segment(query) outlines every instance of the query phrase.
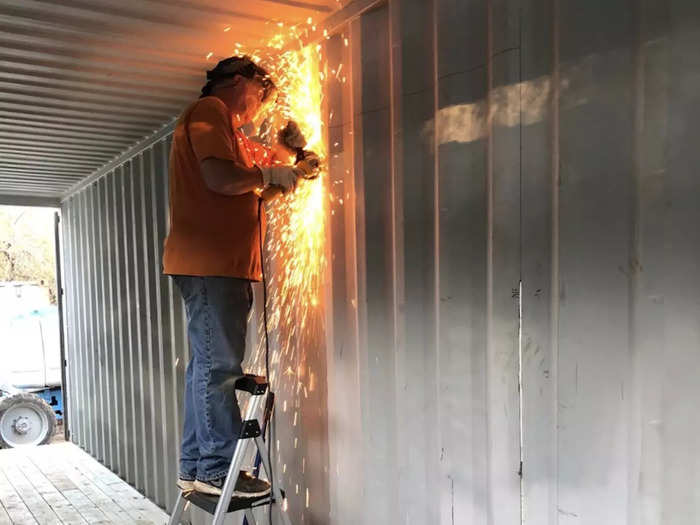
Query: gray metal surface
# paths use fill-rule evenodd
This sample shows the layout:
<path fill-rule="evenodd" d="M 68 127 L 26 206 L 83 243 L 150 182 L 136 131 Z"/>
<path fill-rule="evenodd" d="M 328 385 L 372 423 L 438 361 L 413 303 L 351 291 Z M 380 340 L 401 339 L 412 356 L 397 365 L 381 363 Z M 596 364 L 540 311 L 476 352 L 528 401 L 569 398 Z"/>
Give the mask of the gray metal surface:
<path fill-rule="evenodd" d="M 347 197 L 331 217 L 333 274 L 332 346 L 328 353 L 332 523 L 522 523 L 690 524 L 698 521 L 700 502 L 693 477 L 698 465 L 693 449 L 700 419 L 694 400 L 700 388 L 691 378 L 698 369 L 696 277 L 699 258 L 697 246 L 697 152 L 693 121 L 697 120 L 700 22 L 700 6 L 691 1 L 610 3 L 483 1 L 467 2 L 394 0 L 351 26 L 353 85 L 331 99 L 345 118 L 330 139 L 339 145 L 330 176 Z M 522 308 L 522 346 L 519 342 L 518 307 Z"/>
<path fill-rule="evenodd" d="M 68 360 L 69 423 L 73 440 L 157 503 L 169 508 L 174 502 L 175 490 L 177 446 L 181 432 L 180 417 L 187 354 L 182 303 L 170 280 L 161 274 L 161 249 L 167 226 L 167 158 L 170 141 L 166 137 L 62 203 L 66 301 L 66 340 Z"/>
<path fill-rule="evenodd" d="M 695 50 L 700 36 L 700 6 L 694 1 L 643 1 L 635 2 L 526 2 L 522 12 L 522 86 L 548 84 L 547 97 L 536 118 L 522 128 L 522 220 L 524 517 L 526 523 L 645 524 L 693 524 L 700 518 L 700 500 L 694 480 L 698 467 L 697 455 L 691 452 L 700 423 L 696 402 L 700 383 L 689 378 L 698 370 L 697 322 L 687 317 L 697 312 L 698 219 L 697 206 L 689 204 L 700 183 L 694 126 L 698 116 L 698 74 L 700 67 Z"/>
<path fill-rule="evenodd" d="M 203 82 L 203 71 L 234 51 L 236 42 L 252 46 L 265 41 L 279 30 L 277 23 L 291 24 L 305 22 L 308 16 L 320 21 L 340 6 L 335 0 L 248 0 L 231 4 L 208 0 L 190 0 L 174 3 L 162 0 L 94 1 L 68 0 L 1 0 L 0 5 L 0 194 L 58 197 L 70 191 L 75 184 L 133 145 L 168 123 L 197 94 Z"/>
<path fill-rule="evenodd" d="M 331 144 L 339 144 L 330 163 L 334 203 L 332 219 L 332 346 L 328 353 L 332 523 L 520 523 L 518 364 L 518 307 L 519 263 L 519 127 L 509 115 L 519 113 L 517 96 L 490 103 L 486 94 L 517 81 L 517 8 L 491 10 L 486 2 L 471 3 L 394 1 L 365 15 L 350 27 L 352 74 L 352 86 L 330 97 L 337 130 L 331 126 Z M 502 118 L 487 120 L 489 110 Z M 330 68 L 338 58 L 329 53 Z M 356 390 L 358 401 L 347 397 Z"/>
<path fill-rule="evenodd" d="M 326 290 L 326 349 L 313 348 L 318 383 L 327 388 L 327 400 L 281 389 L 278 406 L 286 400 L 301 414 L 302 428 L 291 430 L 290 413 L 279 414 L 280 456 L 286 465 L 291 510 L 306 523 L 359 523 L 692 525 L 700 520 L 695 446 L 700 420 L 694 401 L 700 393 L 697 317 L 699 151 L 694 134 L 700 106 L 700 6 L 690 0 L 610 2 L 510 0 L 391 0 L 339 29 L 323 46 L 331 69 L 345 63 L 349 81 L 329 84 L 327 95 L 330 183 L 334 198 L 328 220 L 329 271 Z M 165 138 L 118 165 L 64 202 L 64 211 L 71 426 L 75 440 L 162 505 L 172 506 L 186 348 L 182 309 L 176 290 L 159 272 L 161 242 L 166 230 Z"/>

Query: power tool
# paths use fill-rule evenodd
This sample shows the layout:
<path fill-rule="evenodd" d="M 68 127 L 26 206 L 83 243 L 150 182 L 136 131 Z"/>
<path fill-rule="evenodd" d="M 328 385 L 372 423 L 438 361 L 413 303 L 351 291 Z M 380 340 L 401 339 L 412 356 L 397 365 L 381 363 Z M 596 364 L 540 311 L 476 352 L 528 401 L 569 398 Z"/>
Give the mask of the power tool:
<path fill-rule="evenodd" d="M 307 143 L 298 125 L 293 121 L 289 121 L 285 127 L 280 131 L 279 136 L 280 142 L 289 148 L 295 151 L 296 154 L 295 165 L 305 161 L 313 170 L 310 175 L 304 175 L 304 179 L 311 180 L 317 178 L 320 172 L 320 158 L 314 153 L 304 149 Z"/>

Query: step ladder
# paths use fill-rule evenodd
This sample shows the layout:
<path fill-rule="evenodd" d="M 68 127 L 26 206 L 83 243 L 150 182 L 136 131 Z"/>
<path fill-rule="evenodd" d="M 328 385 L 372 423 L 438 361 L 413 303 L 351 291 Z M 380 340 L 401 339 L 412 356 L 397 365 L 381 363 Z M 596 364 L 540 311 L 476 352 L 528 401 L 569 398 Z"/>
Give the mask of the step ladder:
<path fill-rule="evenodd" d="M 268 383 L 265 377 L 247 374 L 236 381 L 234 389 L 250 393 L 250 397 L 228 473 L 220 496 L 214 496 L 191 491 L 180 491 L 168 524 L 179 525 L 185 509 L 188 504 L 194 505 L 213 515 L 212 525 L 223 525 L 227 514 L 238 511 L 244 511 L 243 523 L 249 525 L 257 525 L 253 513 L 254 508 L 271 505 L 277 510 L 282 524 L 291 525 L 288 513 L 281 507 L 284 500 L 284 493 L 277 482 L 272 483 L 272 493 L 265 496 L 248 498 L 232 497 L 235 485 L 248 450 L 248 446 L 253 442 L 257 448 L 256 467 L 260 459 L 268 479 L 272 480 L 271 467 L 269 463 L 267 446 L 263 438 L 264 431 L 269 421 L 273 409 L 274 395 L 268 391 Z M 260 408 L 263 398 L 267 400 L 264 411 L 262 429 L 256 416 Z"/>

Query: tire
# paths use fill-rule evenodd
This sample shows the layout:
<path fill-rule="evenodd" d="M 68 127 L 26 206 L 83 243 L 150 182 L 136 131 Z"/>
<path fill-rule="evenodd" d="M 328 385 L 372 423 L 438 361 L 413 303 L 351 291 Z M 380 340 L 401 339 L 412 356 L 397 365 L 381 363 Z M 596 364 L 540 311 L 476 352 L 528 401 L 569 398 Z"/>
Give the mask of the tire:
<path fill-rule="evenodd" d="M 52 408 L 42 398 L 30 393 L 21 393 L 0 399 L 0 448 L 13 448 L 23 446 L 34 446 L 48 443 L 54 435 L 56 424 L 56 419 Z"/>

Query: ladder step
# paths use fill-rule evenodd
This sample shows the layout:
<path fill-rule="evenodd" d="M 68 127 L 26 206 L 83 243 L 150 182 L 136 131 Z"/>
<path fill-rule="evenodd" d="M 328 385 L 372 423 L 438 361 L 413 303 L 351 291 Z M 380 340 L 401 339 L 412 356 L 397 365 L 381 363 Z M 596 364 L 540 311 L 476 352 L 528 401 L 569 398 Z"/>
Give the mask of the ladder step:
<path fill-rule="evenodd" d="M 267 391 L 268 385 L 267 378 L 263 376 L 258 376 L 250 374 L 246 374 L 235 381 L 235 389 L 248 392 L 252 395 L 263 395 Z"/>
<path fill-rule="evenodd" d="M 239 438 L 240 439 L 245 439 L 254 438 L 260 436 L 262 432 L 257 419 L 253 419 L 251 420 L 247 420 L 242 422 L 241 432 Z"/>
<path fill-rule="evenodd" d="M 183 497 L 199 508 L 213 515 L 215 511 L 219 498 L 218 496 L 208 495 L 193 491 L 186 493 L 183 493 Z M 236 511 L 274 503 L 274 498 L 270 499 L 270 495 L 249 498 L 233 497 L 226 512 L 228 513 Z"/>

